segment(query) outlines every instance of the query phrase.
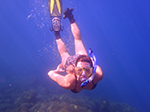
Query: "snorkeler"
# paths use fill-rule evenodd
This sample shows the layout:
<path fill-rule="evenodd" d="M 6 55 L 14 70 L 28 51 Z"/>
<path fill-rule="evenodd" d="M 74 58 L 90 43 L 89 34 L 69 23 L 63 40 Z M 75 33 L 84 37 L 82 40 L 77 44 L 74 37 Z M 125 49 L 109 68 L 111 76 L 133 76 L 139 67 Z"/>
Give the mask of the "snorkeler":
<path fill-rule="evenodd" d="M 60 33 L 61 27 L 60 23 L 61 19 L 61 16 L 51 16 L 51 12 L 50 11 L 50 16 L 52 19 L 52 30 L 54 30 L 54 32 L 56 40 L 58 50 L 61 56 L 62 61 L 57 67 L 57 69 L 49 71 L 48 74 L 51 79 L 57 83 L 62 87 L 70 90 L 74 93 L 78 93 L 79 92 L 83 89 L 91 90 L 95 88 L 96 87 L 98 82 L 103 79 L 103 73 L 101 69 L 97 64 L 97 62 L 96 57 L 91 49 L 89 49 L 89 54 L 91 57 L 92 58 L 89 57 L 85 48 L 82 41 L 80 31 L 78 27 L 74 18 L 73 13 L 72 15 L 73 8 L 69 9 L 70 8 L 67 8 L 64 13 L 63 19 L 64 19 L 68 18 L 70 22 L 71 26 L 71 30 L 74 37 L 75 47 L 75 54 L 74 56 L 70 56 L 67 51 L 64 43 L 61 39 Z M 50 0 L 50 2 L 53 1 L 55 5 L 51 8 L 57 12 L 59 11 L 57 10 L 60 9 L 62 8 L 56 8 L 60 6 L 58 2 L 57 4 L 54 2 L 58 1 L 57 2 L 59 1 L 60 3 L 61 4 L 61 0 L 55 0 Z M 61 73 L 64 73 L 65 71 L 66 75 L 61 75 Z M 49 4 L 50 10 L 52 5 L 50 5 L 51 3 Z M 54 8 L 58 9 L 56 10 Z"/>

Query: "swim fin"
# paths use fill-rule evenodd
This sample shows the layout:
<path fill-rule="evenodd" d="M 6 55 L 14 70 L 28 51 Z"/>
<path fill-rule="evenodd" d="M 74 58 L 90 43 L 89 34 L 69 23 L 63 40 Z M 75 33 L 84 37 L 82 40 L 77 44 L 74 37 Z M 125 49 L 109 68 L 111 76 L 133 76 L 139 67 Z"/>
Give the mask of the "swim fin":
<path fill-rule="evenodd" d="M 51 31 L 54 31 L 52 30 L 57 31 L 58 31 L 62 30 L 61 25 L 62 11 L 62 0 L 48 0 L 48 7 L 50 16 L 52 23 L 52 27 Z"/>
<path fill-rule="evenodd" d="M 64 19 L 68 18 L 71 24 L 76 22 L 72 13 L 72 11 L 75 9 L 71 8 L 69 9 L 68 7 L 64 12 L 63 19 Z"/>
<path fill-rule="evenodd" d="M 48 0 L 48 4 L 49 12 L 51 19 L 54 17 L 59 17 L 61 20 L 62 16 L 62 0 Z"/>
<path fill-rule="evenodd" d="M 63 19 L 66 19 L 67 17 L 70 18 L 73 16 L 72 13 L 72 11 L 75 9 L 71 8 L 69 9 L 68 7 L 64 12 Z"/>

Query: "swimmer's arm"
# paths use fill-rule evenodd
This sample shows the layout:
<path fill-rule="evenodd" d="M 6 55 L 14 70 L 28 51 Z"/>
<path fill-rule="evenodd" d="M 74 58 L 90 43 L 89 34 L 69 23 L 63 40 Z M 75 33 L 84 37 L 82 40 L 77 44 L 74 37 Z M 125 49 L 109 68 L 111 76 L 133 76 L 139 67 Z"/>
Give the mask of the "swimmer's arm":
<path fill-rule="evenodd" d="M 68 76 L 66 75 L 67 76 L 63 76 L 60 74 L 55 70 L 51 70 L 48 74 L 48 75 L 51 79 L 57 83 L 62 87 L 66 89 L 71 89 L 72 88 L 71 84 L 72 85 L 70 82 L 69 80 L 68 82 Z"/>

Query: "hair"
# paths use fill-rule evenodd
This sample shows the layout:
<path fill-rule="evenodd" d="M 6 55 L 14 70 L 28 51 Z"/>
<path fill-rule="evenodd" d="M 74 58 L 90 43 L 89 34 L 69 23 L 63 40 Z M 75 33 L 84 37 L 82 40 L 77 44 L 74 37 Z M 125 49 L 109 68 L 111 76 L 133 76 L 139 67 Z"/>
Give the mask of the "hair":
<path fill-rule="evenodd" d="M 79 55 L 79 56 L 76 61 L 75 66 L 77 66 L 77 63 L 80 62 L 86 62 L 90 63 L 90 66 L 93 67 L 93 63 L 90 57 L 86 55 Z"/>

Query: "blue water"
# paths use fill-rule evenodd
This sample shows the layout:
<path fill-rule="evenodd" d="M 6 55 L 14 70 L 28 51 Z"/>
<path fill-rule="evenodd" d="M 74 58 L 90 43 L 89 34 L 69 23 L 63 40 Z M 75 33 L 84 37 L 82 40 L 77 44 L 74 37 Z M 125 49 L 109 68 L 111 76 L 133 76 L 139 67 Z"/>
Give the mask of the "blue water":
<path fill-rule="evenodd" d="M 63 10 L 68 7 L 74 7 L 74 16 L 81 31 L 81 34 L 86 48 L 92 47 L 98 59 L 99 64 L 104 73 L 104 77 L 102 81 L 99 82 L 97 88 L 91 91 L 83 91 L 82 93 L 94 98 L 103 97 L 116 101 L 126 103 L 136 108 L 142 112 L 146 112 L 150 111 L 149 103 L 150 99 L 150 80 L 150 34 L 150 0 L 124 0 L 103 1 L 95 0 L 82 0 L 78 1 L 72 0 L 63 0 Z M 47 77 L 47 72 L 52 69 L 55 69 L 60 62 L 60 56 L 57 49 L 53 32 L 48 31 L 51 24 L 49 17 L 47 6 L 47 0 L 43 1 L 36 0 L 24 1 L 16 0 L 6 1 L 2 0 L 0 6 L 0 76 L 0 86 L 6 85 L 7 86 L 12 86 L 17 83 L 19 85 L 26 82 L 31 82 L 34 77 L 38 78 L 42 82 L 47 82 L 47 86 L 55 86 L 56 90 L 61 88 Z M 64 30 L 61 35 L 68 48 L 68 52 L 72 55 L 74 50 L 73 43 L 73 38 L 70 31 L 69 20 L 62 20 Z"/>

